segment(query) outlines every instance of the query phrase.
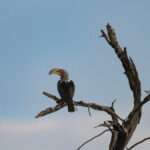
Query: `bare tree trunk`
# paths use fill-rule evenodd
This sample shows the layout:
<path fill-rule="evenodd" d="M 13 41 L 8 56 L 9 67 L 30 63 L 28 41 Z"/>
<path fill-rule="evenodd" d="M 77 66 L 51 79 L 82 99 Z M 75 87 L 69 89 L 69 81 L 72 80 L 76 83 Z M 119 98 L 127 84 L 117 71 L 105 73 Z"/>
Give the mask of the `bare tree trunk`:
<path fill-rule="evenodd" d="M 108 23 L 107 26 L 107 31 L 108 35 L 107 36 L 103 30 L 101 30 L 102 34 L 102 38 L 103 36 L 111 47 L 112 45 L 112 47 L 120 60 L 125 71 L 125 75 L 126 75 L 129 82 L 129 84 L 130 88 L 133 93 L 133 97 L 134 105 L 133 109 L 128 116 L 126 120 L 123 121 L 121 127 L 117 129 L 114 128 L 114 130 L 112 134 L 111 142 L 109 148 L 111 150 L 124 150 L 126 146 L 131 138 L 137 126 L 140 121 L 141 115 L 141 108 L 137 109 L 136 113 L 134 110 L 140 105 L 141 101 L 141 86 L 136 67 L 133 62 L 131 58 L 128 57 L 127 52 L 125 47 L 123 51 L 118 43 L 116 35 L 115 30 L 111 28 L 111 27 Z"/>
<path fill-rule="evenodd" d="M 107 35 L 102 29 L 101 31 L 102 35 L 108 43 L 114 50 L 122 65 L 125 71 L 124 73 L 126 76 L 128 80 L 129 84 L 129 86 L 133 94 L 133 108 L 126 118 L 122 119 L 118 114 L 117 115 L 113 107 L 115 100 L 110 107 L 108 106 L 103 106 L 93 103 L 86 103 L 83 101 L 74 101 L 74 105 L 79 106 L 85 107 L 94 109 L 99 111 L 103 111 L 110 115 L 112 119 L 111 121 L 105 121 L 101 124 L 96 127 L 98 127 L 102 126 L 107 128 L 109 128 L 98 135 L 92 138 L 81 145 L 77 150 L 81 149 L 81 147 L 97 137 L 100 136 L 107 131 L 111 131 L 111 140 L 109 146 L 109 150 L 124 150 L 126 147 L 136 129 L 137 125 L 140 123 L 142 106 L 147 103 L 150 99 L 150 92 L 146 91 L 148 95 L 142 100 L 141 99 L 141 85 L 136 68 L 136 67 L 132 59 L 128 56 L 127 52 L 126 47 L 122 49 L 118 43 L 116 34 L 114 29 L 113 29 L 108 23 L 106 27 L 107 29 Z M 55 107 L 51 107 L 46 109 L 45 110 L 40 112 L 36 117 L 37 118 L 57 111 L 66 106 L 66 104 L 64 103 L 59 103 L 62 100 L 46 92 L 43 92 L 43 94 L 56 101 L 57 105 Z M 129 150 L 133 149 L 132 148 L 146 140 L 150 140 L 150 137 L 147 138 L 135 144 L 128 149 Z"/>

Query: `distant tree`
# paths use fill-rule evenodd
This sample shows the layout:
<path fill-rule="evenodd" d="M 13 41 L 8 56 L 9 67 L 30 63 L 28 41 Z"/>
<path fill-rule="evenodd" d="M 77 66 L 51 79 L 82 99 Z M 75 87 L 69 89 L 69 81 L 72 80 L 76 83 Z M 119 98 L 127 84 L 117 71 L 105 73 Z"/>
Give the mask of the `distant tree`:
<path fill-rule="evenodd" d="M 102 35 L 101 35 L 114 50 L 114 51 L 121 62 L 122 65 L 124 69 L 124 73 L 126 76 L 128 80 L 129 84 L 129 86 L 133 94 L 133 108 L 126 118 L 122 118 L 115 112 L 114 105 L 115 101 L 113 101 L 111 106 L 104 106 L 93 103 L 86 103 L 83 101 L 74 101 L 74 105 L 77 106 L 87 107 L 90 114 L 90 112 L 89 108 L 100 111 L 104 111 L 105 112 L 109 115 L 111 116 L 111 120 L 107 120 L 95 127 L 104 127 L 108 128 L 101 133 L 92 138 L 81 145 L 77 150 L 80 150 L 82 146 L 83 146 L 94 139 L 109 131 L 111 134 L 111 140 L 109 146 L 109 150 L 123 150 L 126 148 L 127 150 L 131 150 L 132 149 L 139 144 L 145 141 L 150 139 L 150 137 L 148 137 L 136 143 L 132 146 L 128 148 L 127 149 L 127 145 L 131 138 L 138 124 L 140 123 L 143 105 L 150 101 L 150 91 L 144 91 L 148 94 L 147 95 L 142 101 L 141 98 L 141 85 L 136 67 L 131 57 L 128 57 L 127 50 L 126 46 L 122 49 L 119 44 L 117 40 L 117 37 L 114 29 L 113 29 L 108 23 L 106 27 L 107 29 L 107 35 L 102 29 L 101 31 Z M 54 107 L 47 108 L 46 110 L 40 112 L 36 117 L 36 118 L 47 115 L 48 114 L 53 113 L 61 109 L 67 105 L 64 103 L 57 103 L 61 101 L 61 100 L 55 96 L 46 92 L 43 92 L 43 94 L 56 101 L 57 105 Z"/>

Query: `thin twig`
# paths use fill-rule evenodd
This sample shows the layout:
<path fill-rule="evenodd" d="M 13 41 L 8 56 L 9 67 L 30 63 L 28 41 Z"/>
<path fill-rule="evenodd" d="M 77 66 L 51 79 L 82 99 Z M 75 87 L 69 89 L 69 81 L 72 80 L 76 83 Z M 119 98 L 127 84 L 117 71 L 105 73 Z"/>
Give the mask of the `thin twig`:
<path fill-rule="evenodd" d="M 150 90 L 145 90 L 145 91 L 148 95 L 150 92 Z"/>
<path fill-rule="evenodd" d="M 93 137 L 87 141 L 83 143 L 80 147 L 77 148 L 77 150 L 80 150 L 81 148 L 82 147 L 89 142 L 96 138 L 100 136 L 106 132 L 110 130 L 108 129 L 106 130 L 105 130 L 99 134 Z"/>
<path fill-rule="evenodd" d="M 150 94 L 148 94 L 138 105 L 132 112 L 132 114 L 135 114 L 138 110 L 139 112 L 139 108 L 140 110 L 142 106 L 146 103 L 150 101 Z"/>
<path fill-rule="evenodd" d="M 136 143 L 129 148 L 127 148 L 127 150 L 131 150 L 132 149 L 136 146 L 142 143 L 147 140 L 150 140 L 150 137 L 146 137 L 148 138 L 145 138 L 142 140 Z"/>
<path fill-rule="evenodd" d="M 101 127 L 108 127 L 106 128 L 110 129 L 111 133 L 112 131 L 111 127 L 113 127 L 113 121 L 104 121 L 104 123 L 102 123 L 94 127 L 94 128 Z"/>
<path fill-rule="evenodd" d="M 149 101 L 150 101 L 150 93 L 149 93 L 140 104 L 142 106 Z"/>
<path fill-rule="evenodd" d="M 91 117 L 91 114 L 89 106 L 88 108 L 88 112 L 90 117 Z"/>
<path fill-rule="evenodd" d="M 104 123 L 101 124 L 93 128 L 97 128 L 97 127 L 107 127 L 112 134 L 113 130 L 111 127 L 113 127 L 113 123 L 109 123 L 109 122 L 107 123 L 105 120 Z M 109 123 L 109 124 L 108 123 Z"/>
<path fill-rule="evenodd" d="M 116 101 L 116 99 L 112 102 L 112 106 L 111 107 L 113 108 Z"/>
<path fill-rule="evenodd" d="M 109 44 L 111 44 L 110 41 L 109 37 L 107 36 L 103 30 L 101 30 L 102 35 L 99 37 L 104 37 Z"/>

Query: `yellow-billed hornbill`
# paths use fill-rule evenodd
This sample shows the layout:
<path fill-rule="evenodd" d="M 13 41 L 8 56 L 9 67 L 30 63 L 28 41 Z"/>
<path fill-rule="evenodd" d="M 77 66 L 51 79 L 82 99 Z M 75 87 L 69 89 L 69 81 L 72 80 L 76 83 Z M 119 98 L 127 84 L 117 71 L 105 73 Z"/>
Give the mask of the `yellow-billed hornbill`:
<path fill-rule="evenodd" d="M 74 94 L 75 88 L 74 82 L 70 80 L 69 82 L 69 75 L 67 71 L 63 69 L 59 69 L 55 68 L 51 70 L 50 69 L 49 75 L 52 74 L 56 74 L 60 76 L 60 79 L 57 84 L 57 88 L 62 101 L 66 103 L 67 103 L 68 107 L 68 112 L 74 112 L 75 110 L 73 103 L 73 100 L 72 99 Z"/>

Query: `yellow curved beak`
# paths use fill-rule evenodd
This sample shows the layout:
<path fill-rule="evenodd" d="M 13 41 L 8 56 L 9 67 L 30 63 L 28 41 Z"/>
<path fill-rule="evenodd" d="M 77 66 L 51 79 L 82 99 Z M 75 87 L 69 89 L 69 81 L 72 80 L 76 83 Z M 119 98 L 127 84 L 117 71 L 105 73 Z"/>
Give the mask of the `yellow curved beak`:
<path fill-rule="evenodd" d="M 62 75 L 61 74 L 61 73 L 60 69 L 55 68 L 49 71 L 49 75 L 54 74 Z"/>

